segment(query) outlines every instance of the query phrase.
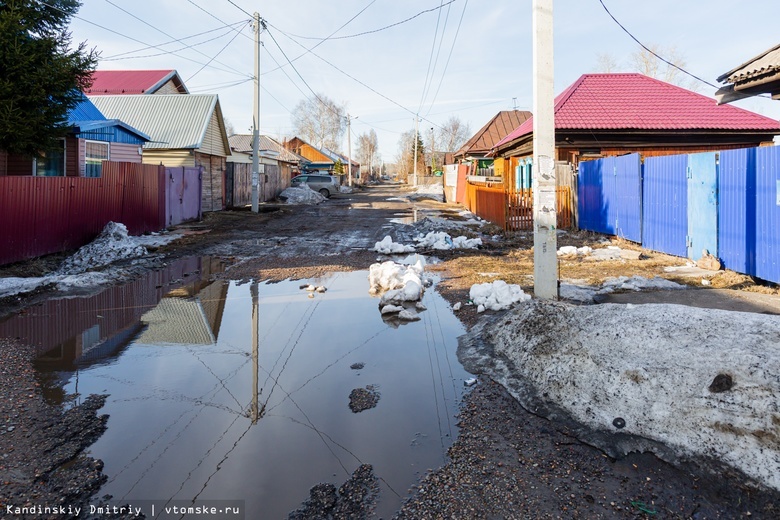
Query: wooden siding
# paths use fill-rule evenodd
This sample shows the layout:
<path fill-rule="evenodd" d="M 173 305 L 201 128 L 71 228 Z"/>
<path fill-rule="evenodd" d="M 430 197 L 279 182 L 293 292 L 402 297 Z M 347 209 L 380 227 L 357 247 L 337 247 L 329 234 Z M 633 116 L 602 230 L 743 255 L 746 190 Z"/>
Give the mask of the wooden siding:
<path fill-rule="evenodd" d="M 229 154 L 225 147 L 225 143 L 222 136 L 222 133 L 216 108 L 212 113 L 201 147 L 196 151 L 198 152 L 214 156 L 220 156 L 225 157 Z"/>
<path fill-rule="evenodd" d="M 0 150 L 0 176 L 6 176 L 7 174 L 7 167 L 8 155 L 6 151 L 2 150 Z"/>
<path fill-rule="evenodd" d="M 78 139 L 74 137 L 68 136 L 65 140 L 65 165 L 66 170 L 65 175 L 68 177 L 77 177 L 82 176 L 79 172 L 79 146 L 80 144 Z"/>
<path fill-rule="evenodd" d="M 195 161 L 195 166 L 200 166 L 203 168 L 202 183 L 202 211 L 204 212 L 224 210 L 225 204 L 225 182 L 226 162 L 225 157 L 220 157 L 196 152 L 194 157 Z"/>
<path fill-rule="evenodd" d="M 110 143 L 110 161 L 119 162 L 142 163 L 142 156 L 138 152 L 139 145 L 135 145 L 118 143 Z"/>
<path fill-rule="evenodd" d="M 191 167 L 195 166 L 195 158 L 191 150 L 179 150 L 143 149 L 142 163 L 147 164 L 162 164 L 169 167 L 175 167 L 180 166 Z"/>
<path fill-rule="evenodd" d="M 163 94 L 183 94 L 179 91 L 174 82 L 173 79 L 170 79 L 157 90 L 152 93 L 152 95 Z"/>

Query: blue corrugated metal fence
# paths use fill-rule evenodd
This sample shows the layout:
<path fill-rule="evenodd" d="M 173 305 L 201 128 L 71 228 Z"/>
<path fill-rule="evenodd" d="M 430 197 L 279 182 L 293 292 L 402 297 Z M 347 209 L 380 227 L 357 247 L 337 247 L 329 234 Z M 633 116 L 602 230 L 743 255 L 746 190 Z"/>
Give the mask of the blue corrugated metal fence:
<path fill-rule="evenodd" d="M 704 250 L 720 258 L 726 268 L 780 284 L 780 147 L 761 147 L 699 154 L 647 158 L 642 166 L 637 155 L 579 163 L 579 194 L 580 228 L 603 233 L 617 235 L 642 244 L 645 248 L 699 260 Z M 632 181 L 640 178 L 638 186 Z"/>

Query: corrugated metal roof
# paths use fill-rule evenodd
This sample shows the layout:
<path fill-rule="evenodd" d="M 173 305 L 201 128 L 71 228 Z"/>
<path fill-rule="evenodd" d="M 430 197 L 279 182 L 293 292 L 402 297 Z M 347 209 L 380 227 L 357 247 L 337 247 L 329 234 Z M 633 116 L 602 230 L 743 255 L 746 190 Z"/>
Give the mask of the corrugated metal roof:
<path fill-rule="evenodd" d="M 105 95 L 150 94 L 157 90 L 170 79 L 174 79 L 186 93 L 187 90 L 176 70 L 168 70 L 101 70 L 92 72 L 92 86 L 84 92 L 91 96 Z"/>
<path fill-rule="evenodd" d="M 197 345 L 211 345 L 217 342 L 199 299 L 163 298 L 157 306 L 142 315 L 141 320 L 148 328 L 135 339 L 136 343 L 149 344 L 174 344 Z"/>
<path fill-rule="evenodd" d="M 485 155 L 500 141 L 520 125 L 531 117 L 531 112 L 525 111 L 512 110 L 510 111 L 502 111 L 497 114 L 467 141 L 455 154 L 455 156 L 478 155 Z"/>
<path fill-rule="evenodd" d="M 108 117 L 119 119 L 147 134 L 152 140 L 143 147 L 147 149 L 197 149 L 201 147 L 212 113 L 218 108 L 218 95 L 175 95 L 140 96 L 136 95 L 114 96 L 97 96 L 89 99 Z"/>
<path fill-rule="evenodd" d="M 87 121 L 96 121 L 105 120 L 106 118 L 101 112 L 86 96 L 82 96 L 81 101 L 67 113 L 67 120 L 69 125 L 76 125 L 80 122 Z"/>
<path fill-rule="evenodd" d="M 780 133 L 780 125 L 776 120 L 730 105 L 718 105 L 714 99 L 659 80 L 635 73 L 617 73 L 613 74 L 585 74 L 555 98 L 555 130 L 634 130 L 669 131 L 712 130 L 739 131 L 775 131 Z M 530 118 L 498 143 L 495 149 L 533 132 L 533 118 Z"/>
<path fill-rule="evenodd" d="M 263 155 L 262 151 L 267 150 L 276 152 L 279 155 L 274 158 L 284 162 L 297 163 L 305 160 L 304 158 L 286 149 L 279 143 L 268 136 L 263 135 L 259 135 L 259 147 L 260 155 Z M 251 154 L 253 150 L 253 136 L 250 134 L 235 134 L 228 137 L 231 150 L 243 153 L 247 153 Z"/>
<path fill-rule="evenodd" d="M 778 71 L 780 70 L 780 45 L 777 45 L 735 68 L 719 77 L 717 81 L 721 82 L 734 83 L 750 79 L 754 77 Z"/>

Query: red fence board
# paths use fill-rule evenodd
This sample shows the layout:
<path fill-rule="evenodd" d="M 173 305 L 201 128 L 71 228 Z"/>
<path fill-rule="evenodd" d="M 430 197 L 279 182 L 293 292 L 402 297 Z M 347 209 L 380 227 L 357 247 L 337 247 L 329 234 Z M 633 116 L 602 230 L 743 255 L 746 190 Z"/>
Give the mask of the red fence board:
<path fill-rule="evenodd" d="M 130 233 L 135 235 L 162 230 L 165 226 L 165 180 L 164 167 L 153 165 L 105 162 L 103 168 L 103 176 L 99 178 L 0 176 L 0 265 L 81 247 L 94 239 L 109 221 L 119 222 L 126 225 Z"/>

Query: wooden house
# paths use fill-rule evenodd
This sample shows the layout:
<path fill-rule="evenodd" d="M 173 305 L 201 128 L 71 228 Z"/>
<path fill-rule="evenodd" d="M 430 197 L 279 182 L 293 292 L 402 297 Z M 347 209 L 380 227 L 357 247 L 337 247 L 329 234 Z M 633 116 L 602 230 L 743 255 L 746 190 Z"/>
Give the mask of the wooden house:
<path fill-rule="evenodd" d="M 503 174 L 503 159 L 499 157 L 497 161 L 489 154 L 496 144 L 531 117 L 531 112 L 527 111 L 513 110 L 509 111 L 500 111 L 455 152 L 453 158 L 456 163 L 470 163 L 470 174 L 488 176 Z"/>
<path fill-rule="evenodd" d="M 7 153 L 0 150 L 0 175 L 38 176 L 101 177 L 102 161 L 129 162 L 142 163 L 141 147 L 149 140 L 149 136 L 119 119 L 107 119 L 89 99 L 85 97 L 67 114 L 68 135 L 58 141 L 61 147 L 56 150 L 43 151 L 35 157 Z"/>
<path fill-rule="evenodd" d="M 202 211 L 221 211 L 225 206 L 225 181 L 226 159 L 231 153 L 221 109 L 217 95 L 134 95 L 91 97 L 97 107 L 108 116 L 120 118 L 149 135 L 151 140 L 143 146 L 142 162 L 150 164 L 161 164 L 171 167 L 203 167 Z"/>
<path fill-rule="evenodd" d="M 89 96 L 112 95 L 170 94 L 190 94 L 176 70 L 96 70 L 91 75 L 92 86 L 84 91 Z"/>
<path fill-rule="evenodd" d="M 272 200 L 284 189 L 290 186 L 290 179 L 299 173 L 301 168 L 308 164 L 308 160 L 286 149 L 279 143 L 268 136 L 259 135 L 259 161 L 263 175 L 259 197 L 260 202 Z M 253 144 L 253 136 L 249 134 L 236 134 L 229 137 L 231 156 L 227 158 L 227 182 L 228 206 L 235 207 L 251 204 L 251 175 Z"/>
<path fill-rule="evenodd" d="M 333 174 L 336 161 L 324 151 L 310 144 L 298 137 L 295 137 L 283 143 L 284 148 L 298 155 L 303 157 L 309 161 L 305 167 L 306 171 L 317 171 L 326 174 Z"/>

